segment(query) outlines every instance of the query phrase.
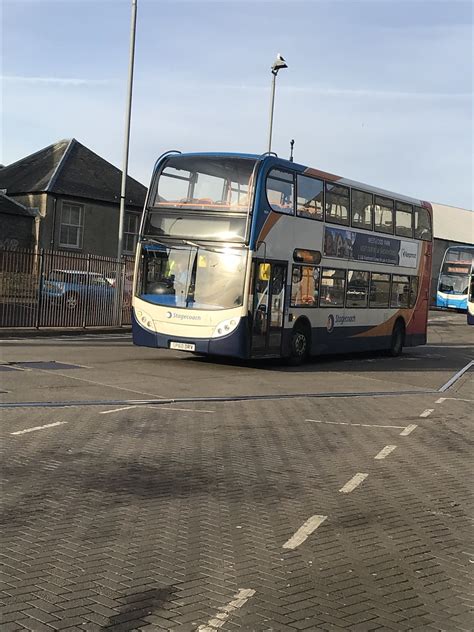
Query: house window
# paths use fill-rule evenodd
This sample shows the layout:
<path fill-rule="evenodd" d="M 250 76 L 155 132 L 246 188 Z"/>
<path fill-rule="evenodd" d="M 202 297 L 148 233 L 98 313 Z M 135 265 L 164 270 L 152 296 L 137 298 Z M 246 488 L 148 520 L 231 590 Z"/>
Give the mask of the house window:
<path fill-rule="evenodd" d="M 126 213 L 124 220 L 123 249 L 125 253 L 131 254 L 135 254 L 136 247 L 138 234 L 139 230 L 139 215 L 134 213 Z"/>
<path fill-rule="evenodd" d="M 59 242 L 60 246 L 75 248 L 82 248 L 82 242 L 84 218 L 84 206 L 77 204 L 64 202 L 62 205 Z"/>

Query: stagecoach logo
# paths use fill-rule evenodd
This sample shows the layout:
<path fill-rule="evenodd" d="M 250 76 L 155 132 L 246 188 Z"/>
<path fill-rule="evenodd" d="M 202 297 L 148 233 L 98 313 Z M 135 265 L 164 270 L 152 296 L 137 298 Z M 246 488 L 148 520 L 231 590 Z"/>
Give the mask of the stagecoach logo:
<path fill-rule="evenodd" d="M 169 319 L 173 319 L 172 318 L 180 320 L 186 320 L 199 321 L 201 320 L 201 316 L 197 315 L 183 314 L 175 312 L 168 311 L 165 316 Z"/>
<path fill-rule="evenodd" d="M 336 325 L 343 325 L 346 323 L 352 323 L 356 322 L 356 315 L 342 315 L 344 316 L 337 315 L 334 317 L 331 313 L 327 319 L 326 327 L 329 334 L 331 333 Z"/>
<path fill-rule="evenodd" d="M 331 314 L 330 314 L 327 319 L 327 323 L 326 326 L 328 333 L 331 333 L 333 331 L 335 323 L 334 318 L 335 317 Z"/>

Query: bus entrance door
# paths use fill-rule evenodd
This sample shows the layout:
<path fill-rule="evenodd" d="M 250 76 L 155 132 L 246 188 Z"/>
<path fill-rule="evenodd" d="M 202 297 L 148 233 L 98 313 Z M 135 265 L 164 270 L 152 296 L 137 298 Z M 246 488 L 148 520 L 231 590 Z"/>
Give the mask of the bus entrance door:
<path fill-rule="evenodd" d="M 252 357 L 258 357 L 268 355 L 280 355 L 284 316 L 284 305 L 287 264 L 276 262 L 265 262 L 257 261 L 255 267 L 253 309 L 252 348 Z"/>

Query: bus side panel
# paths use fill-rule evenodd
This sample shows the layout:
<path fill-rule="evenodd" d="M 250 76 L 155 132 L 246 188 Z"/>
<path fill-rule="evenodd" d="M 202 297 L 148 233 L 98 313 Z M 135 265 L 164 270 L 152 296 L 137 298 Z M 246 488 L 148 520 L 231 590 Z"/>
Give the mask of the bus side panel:
<path fill-rule="evenodd" d="M 420 261 L 418 270 L 419 276 L 419 284 L 418 293 L 414 307 L 410 311 L 404 310 L 404 314 L 406 325 L 406 331 L 405 346 L 414 346 L 426 344 L 427 336 L 427 325 L 429 309 L 429 301 L 431 280 L 432 246 L 431 242 L 422 242 Z"/>

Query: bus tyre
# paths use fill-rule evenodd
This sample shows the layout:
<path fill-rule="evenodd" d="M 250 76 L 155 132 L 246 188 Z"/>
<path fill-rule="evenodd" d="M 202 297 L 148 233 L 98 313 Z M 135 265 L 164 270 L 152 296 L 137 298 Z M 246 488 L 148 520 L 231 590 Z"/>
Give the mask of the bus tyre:
<path fill-rule="evenodd" d="M 310 339 L 308 329 L 301 325 L 296 325 L 292 331 L 290 347 L 290 355 L 288 359 L 288 364 L 291 366 L 298 366 L 305 362 L 309 354 Z"/>
<path fill-rule="evenodd" d="M 395 324 L 394 328 L 392 332 L 391 341 L 389 351 L 389 355 L 392 357 L 397 357 L 401 355 L 403 348 L 405 337 L 405 327 L 402 321 L 398 320 Z"/>

